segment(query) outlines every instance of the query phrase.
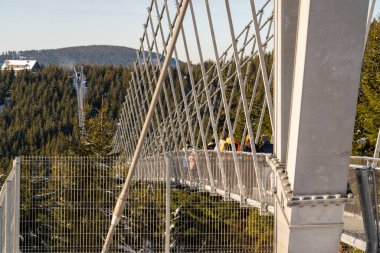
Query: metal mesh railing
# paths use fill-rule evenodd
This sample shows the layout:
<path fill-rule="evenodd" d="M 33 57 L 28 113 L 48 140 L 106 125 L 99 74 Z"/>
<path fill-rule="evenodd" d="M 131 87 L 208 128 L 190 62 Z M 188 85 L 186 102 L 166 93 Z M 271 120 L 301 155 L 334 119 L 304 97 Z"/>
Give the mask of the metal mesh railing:
<path fill-rule="evenodd" d="M 181 169 L 185 171 L 181 160 L 174 156 L 168 159 L 171 173 L 169 184 L 166 184 L 166 163 L 163 155 L 141 161 L 128 194 L 127 206 L 113 237 L 110 252 L 163 252 L 165 248 L 166 225 L 165 220 L 167 186 L 170 191 L 170 247 L 172 252 L 273 252 L 273 216 L 261 216 L 258 209 L 241 207 L 238 201 L 229 201 L 214 190 L 211 194 L 207 192 L 209 181 L 202 181 L 205 166 L 198 164 L 200 175 L 188 173 L 190 177 L 179 177 Z M 21 157 L 21 164 L 21 252 L 100 252 L 111 217 L 113 208 L 128 168 L 121 166 L 122 161 L 115 157 L 108 158 L 94 157 Z M 233 190 L 236 180 L 232 180 L 228 189 Z"/>
<path fill-rule="evenodd" d="M 247 196 L 241 198 L 232 159 L 232 153 L 226 152 L 224 156 L 224 163 L 226 170 L 226 180 L 223 180 L 218 167 L 214 161 L 212 170 L 213 186 L 211 186 L 210 175 L 205 162 L 205 157 L 200 156 L 197 163 L 194 158 L 196 151 L 181 151 L 178 157 L 168 153 L 144 158 L 139 162 L 134 179 L 130 195 L 134 195 L 136 182 L 153 183 L 151 190 L 153 195 L 153 189 L 161 194 L 165 191 L 166 171 L 170 170 L 170 248 L 171 252 L 273 252 L 273 221 L 273 216 L 262 216 L 259 209 L 249 208 L 245 198 L 250 198 L 254 203 L 258 203 L 259 196 L 252 191 L 247 191 Z M 254 188 L 254 172 L 252 164 L 244 162 L 244 158 L 250 154 L 239 154 L 243 167 L 243 172 L 246 177 L 244 188 Z M 136 201 L 130 196 L 126 210 Z M 216 153 L 210 152 L 210 161 L 215 160 Z M 262 165 L 266 164 L 264 154 L 261 158 Z M 160 211 L 164 220 L 164 205 Z M 228 182 L 225 186 L 222 181 Z M 160 201 L 164 202 L 165 198 Z"/>
<path fill-rule="evenodd" d="M 242 198 L 230 152 L 223 152 L 223 166 L 226 170 L 224 180 L 219 166 L 214 162 L 212 168 L 213 188 L 211 184 L 209 171 L 202 157 L 197 164 L 191 160 L 192 153 L 197 151 L 182 151 L 178 157 L 168 153 L 144 158 L 139 162 L 128 197 L 127 205 L 113 238 L 111 252 L 163 252 L 165 247 L 166 227 L 166 205 L 167 187 L 170 191 L 170 248 L 172 252 L 272 252 L 274 246 L 273 227 L 274 223 L 273 216 L 263 215 L 257 182 L 265 182 L 265 189 L 269 213 L 273 211 L 273 200 L 270 195 L 271 185 L 270 173 L 266 175 L 264 180 L 255 180 L 255 170 L 249 153 L 239 153 L 242 171 L 242 182 L 245 195 Z M 112 214 L 112 210 L 128 169 L 126 162 L 117 157 L 102 158 L 72 157 L 22 157 L 20 161 L 21 177 L 21 193 L 20 248 L 21 252 L 100 252 Z M 366 241 L 360 211 L 354 212 L 347 206 L 344 220 L 345 224 L 344 233 L 357 239 L 356 244 L 348 243 L 360 248 L 358 241 Z M 350 166 L 366 165 L 371 159 L 352 157 Z M 265 172 L 267 165 L 264 154 L 258 154 L 259 167 Z M 169 185 L 166 176 L 167 166 L 170 172 Z M 214 161 L 216 154 L 210 152 L 210 160 Z M 349 183 L 355 194 L 355 181 Z M 6 220 L 4 211 L 2 220 Z"/>
<path fill-rule="evenodd" d="M 18 252 L 19 246 L 19 238 L 20 200 L 20 184 L 19 186 L 20 172 L 19 161 L 20 160 L 16 159 L 13 164 L 12 170 L 10 172 L 6 180 L 1 188 L 0 195 L 0 252 Z"/>
<path fill-rule="evenodd" d="M 261 202 L 271 206 L 274 206 L 274 198 L 270 195 L 274 181 L 272 171 L 266 159 L 270 155 L 266 154 L 257 154 L 257 159 L 254 164 L 251 153 L 241 152 L 238 153 L 238 159 L 241 169 L 241 174 L 239 179 L 235 167 L 232 152 L 227 151 L 222 153 L 222 167 L 217 162 L 217 156 L 216 151 L 210 151 L 207 153 L 211 166 L 211 170 L 208 169 L 203 151 L 180 151 L 177 156 L 167 153 L 166 157 L 170 157 L 172 163 L 173 179 L 179 183 L 204 191 L 208 191 L 229 199 L 237 201 L 250 206 L 261 207 Z M 141 160 L 136 171 L 135 177 L 153 180 L 165 180 L 165 162 L 165 156 L 162 153 L 155 156 L 147 157 Z M 260 198 L 259 187 L 264 194 L 264 199 Z M 198 156 L 198 161 L 195 160 L 195 152 Z M 258 170 L 256 175 L 255 163 Z M 156 169 L 161 166 L 161 170 Z M 241 182 L 241 187 L 238 183 Z"/>
<path fill-rule="evenodd" d="M 58 157 L 21 157 L 21 236 L 21 243 L 20 248 L 21 252 L 100 252 L 103 241 L 103 237 L 107 230 L 111 213 L 115 202 L 115 196 L 118 192 L 118 185 L 123 183 L 123 167 L 119 165 L 116 158 Z"/>

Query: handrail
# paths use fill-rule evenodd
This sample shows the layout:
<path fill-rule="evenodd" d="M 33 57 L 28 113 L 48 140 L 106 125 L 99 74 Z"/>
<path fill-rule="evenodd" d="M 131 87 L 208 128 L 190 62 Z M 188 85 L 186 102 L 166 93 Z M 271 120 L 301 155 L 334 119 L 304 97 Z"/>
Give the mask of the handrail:
<path fill-rule="evenodd" d="M 0 195 L 0 252 L 19 252 L 19 241 L 20 235 L 19 231 L 20 217 L 20 161 L 19 156 L 14 160 L 12 169 L 9 174 L 6 180 L 1 188 Z"/>

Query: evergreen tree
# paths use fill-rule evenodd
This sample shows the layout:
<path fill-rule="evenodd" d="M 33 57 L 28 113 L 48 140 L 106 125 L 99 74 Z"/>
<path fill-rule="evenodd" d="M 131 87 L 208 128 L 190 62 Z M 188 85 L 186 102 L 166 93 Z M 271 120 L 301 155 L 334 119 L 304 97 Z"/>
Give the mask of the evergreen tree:
<path fill-rule="evenodd" d="M 83 156 L 107 156 L 112 149 L 112 139 L 114 132 L 113 122 L 106 119 L 105 115 L 107 108 L 102 99 L 102 105 L 96 116 L 85 121 L 85 129 L 81 134 L 79 143 L 73 145 L 72 153 L 76 155 Z"/>
<path fill-rule="evenodd" d="M 363 61 L 357 110 L 355 126 L 355 131 L 353 143 L 353 154 L 360 155 L 373 156 L 375 146 L 380 125 L 380 44 L 380 23 L 376 18 L 371 25 Z"/>

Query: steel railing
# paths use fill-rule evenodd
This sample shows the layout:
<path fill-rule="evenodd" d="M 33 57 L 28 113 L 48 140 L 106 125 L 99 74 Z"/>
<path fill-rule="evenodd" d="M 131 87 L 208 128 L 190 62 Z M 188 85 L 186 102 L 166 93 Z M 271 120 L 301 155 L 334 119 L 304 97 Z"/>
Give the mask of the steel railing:
<path fill-rule="evenodd" d="M 20 235 L 19 231 L 20 223 L 20 159 L 16 158 L 13 163 L 12 169 L 2 187 L 0 193 L 0 246 L 1 252 L 19 252 L 19 241 Z"/>
<path fill-rule="evenodd" d="M 33 218 L 24 216 L 20 218 L 20 205 L 29 207 L 34 213 L 47 213 L 52 210 L 59 213 L 60 208 L 63 213 L 73 209 L 72 204 L 77 208 L 72 210 L 90 210 L 89 212 L 97 212 L 94 208 L 100 200 L 86 199 L 96 195 L 82 195 L 83 189 L 89 189 L 94 186 L 77 189 L 66 189 L 65 183 L 75 186 L 75 182 L 82 180 L 83 176 L 77 169 L 86 170 L 96 180 L 106 183 L 109 188 L 105 188 L 100 192 L 107 200 L 107 216 L 105 209 L 99 210 L 101 216 L 105 215 L 98 232 L 104 236 L 114 198 L 117 192 L 113 192 L 113 196 L 108 197 L 112 188 L 120 183 L 118 177 L 122 174 L 120 170 L 120 161 L 116 157 L 109 160 L 85 158 L 62 157 L 58 158 L 36 157 L 15 158 L 12 169 L 2 187 L 0 194 L 0 252 L 19 252 L 19 243 L 25 244 L 28 240 L 30 245 L 23 248 L 23 252 L 38 252 L 45 247 L 40 242 L 38 249 L 31 247 L 36 236 L 40 237 L 52 235 L 51 239 L 62 237 L 60 230 L 54 227 L 58 223 L 50 219 L 45 220 L 52 226 L 45 231 L 41 230 L 42 225 L 35 226 L 38 222 L 38 215 Z M 224 152 L 222 156 L 227 185 L 223 184 L 222 175 L 218 166 L 215 152 L 209 152 L 209 158 L 212 163 L 213 185 L 212 189 L 205 160 L 200 151 L 198 163 L 191 164 L 191 156 L 193 151 L 182 151 L 178 156 L 168 153 L 144 158 L 139 163 L 133 180 L 140 188 L 136 188 L 136 196 L 142 193 L 140 184 L 155 185 L 160 188 L 155 189 L 161 194 L 159 206 L 163 206 L 164 186 L 166 179 L 166 167 L 169 160 L 171 170 L 170 179 L 172 191 L 177 192 L 175 184 L 185 186 L 191 191 L 198 190 L 200 195 L 207 191 L 213 196 L 220 196 L 225 200 L 233 200 L 245 204 L 244 207 L 261 208 L 255 171 L 248 153 L 239 153 L 239 159 L 242 170 L 242 180 L 245 196 L 241 196 L 239 190 L 237 176 L 233 168 L 234 166 L 231 152 Z M 345 224 L 344 235 L 354 237 L 356 241 L 353 246 L 361 248 L 357 241 L 365 242 L 366 238 L 362 222 L 359 202 L 355 201 L 352 205 L 346 205 L 346 220 L 354 225 Z M 350 168 L 359 168 L 369 165 L 373 166 L 376 171 L 380 171 L 380 160 L 369 157 L 351 157 Z M 103 175 L 102 169 L 99 175 L 92 175 L 94 168 L 117 170 Z M 258 154 L 259 167 L 268 167 L 264 154 Z M 267 175 L 260 180 L 265 180 L 264 187 L 266 191 L 270 193 L 270 176 Z M 270 214 L 274 202 L 268 193 L 266 202 Z M 357 201 L 356 182 L 351 177 L 350 184 Z M 64 206 L 60 206 L 61 194 L 70 200 Z M 41 180 L 51 187 L 44 189 L 37 189 Z M 36 201 L 36 197 L 47 198 L 40 201 L 47 208 L 42 208 Z M 102 240 L 98 240 L 99 245 L 91 245 L 92 249 L 100 250 Z M 118 233 L 118 237 L 123 238 L 127 230 L 121 229 Z M 95 242 L 87 238 L 85 234 L 80 235 L 84 242 Z M 69 238 L 70 231 L 62 230 L 63 235 Z M 20 188 L 23 188 L 22 198 L 24 203 L 20 203 Z M 56 191 L 55 195 L 48 195 L 50 189 Z M 28 196 L 28 190 L 32 190 L 35 196 Z M 62 174 L 52 174 L 51 168 Z M 85 245 L 90 246 L 85 243 L 80 248 L 85 252 Z M 72 168 L 68 171 L 62 171 L 62 168 Z M 50 249 L 59 249 L 50 244 Z M 20 227 L 30 229 L 24 229 L 21 235 Z M 92 181 L 91 177 L 87 177 L 86 181 Z M 239 205 L 236 205 L 235 210 L 239 210 Z M 269 238 L 263 237 L 265 242 Z M 67 219 L 68 224 L 73 222 Z M 158 212 L 163 214 L 163 209 Z M 45 216 L 53 218 L 56 216 Z M 76 222 L 77 218 L 72 217 Z M 23 225 L 20 226 L 20 219 Z M 145 237 L 141 233 L 141 238 Z M 345 241 L 351 245 L 350 241 Z"/>

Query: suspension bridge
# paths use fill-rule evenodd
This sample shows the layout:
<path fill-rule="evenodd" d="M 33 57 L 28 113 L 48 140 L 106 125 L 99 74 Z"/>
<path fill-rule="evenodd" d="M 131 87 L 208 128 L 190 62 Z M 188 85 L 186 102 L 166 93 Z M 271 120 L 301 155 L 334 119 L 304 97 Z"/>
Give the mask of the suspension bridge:
<path fill-rule="evenodd" d="M 355 248 L 372 253 L 379 251 L 378 186 L 377 176 L 380 166 L 378 138 L 374 157 L 350 157 L 362 60 L 375 1 L 338 0 L 302 1 L 281 0 L 241 1 L 250 13 L 249 20 L 243 25 L 232 1 L 153 0 L 147 10 L 147 17 L 119 121 L 113 141 L 114 145 L 111 157 L 18 157 L 0 194 L 1 246 L 3 252 L 283 252 L 339 252 L 341 243 L 345 244 L 343 251 L 350 252 Z M 274 149 L 270 152 L 264 152 L 259 138 L 263 135 L 269 136 Z M 213 58 L 205 60 L 206 51 L 210 50 Z M 224 23 L 220 19 L 219 13 L 223 13 Z M 224 25 L 222 35 L 219 28 Z"/>
<path fill-rule="evenodd" d="M 85 114 L 84 107 L 84 102 L 85 96 L 87 92 L 86 81 L 86 79 L 83 72 L 83 66 L 76 66 L 78 67 L 74 67 L 74 70 L 73 85 L 77 93 L 78 113 L 78 124 L 79 128 L 83 133 L 84 129 Z"/>

